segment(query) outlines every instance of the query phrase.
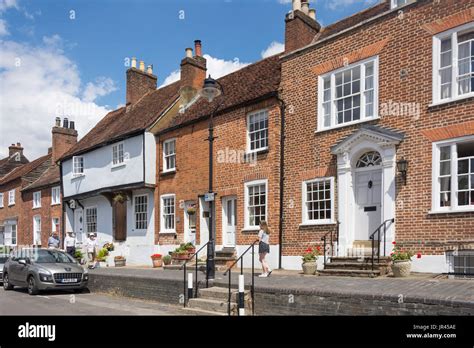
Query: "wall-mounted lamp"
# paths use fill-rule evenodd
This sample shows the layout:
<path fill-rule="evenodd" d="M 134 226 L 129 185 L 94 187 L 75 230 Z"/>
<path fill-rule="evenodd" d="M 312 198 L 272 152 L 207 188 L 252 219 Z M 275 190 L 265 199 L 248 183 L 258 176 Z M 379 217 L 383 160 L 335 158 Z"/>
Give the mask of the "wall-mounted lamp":
<path fill-rule="evenodd" d="M 397 168 L 398 172 L 401 174 L 403 181 L 404 186 L 406 183 L 407 175 L 408 161 L 406 160 L 402 157 L 401 159 L 397 161 Z"/>

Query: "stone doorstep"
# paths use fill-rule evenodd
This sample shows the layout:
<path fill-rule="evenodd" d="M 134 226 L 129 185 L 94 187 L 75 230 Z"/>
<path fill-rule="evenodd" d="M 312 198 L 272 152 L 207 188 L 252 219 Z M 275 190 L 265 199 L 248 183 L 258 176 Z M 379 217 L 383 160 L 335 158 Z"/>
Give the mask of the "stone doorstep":
<path fill-rule="evenodd" d="M 356 256 L 346 257 L 341 257 L 337 256 L 339 257 L 330 257 L 331 263 L 335 263 L 340 262 L 344 263 L 347 262 L 357 262 L 370 263 L 371 265 L 371 256 L 355 257 Z M 380 259 L 380 263 L 390 263 L 391 258 L 386 256 L 382 257 L 381 255 Z M 377 263 L 377 257 L 374 258 L 375 263 Z"/>
<path fill-rule="evenodd" d="M 188 300 L 188 307 L 193 309 L 202 310 L 208 312 L 228 314 L 228 305 L 227 301 L 207 299 L 201 298 L 193 298 Z M 235 315 L 237 310 L 237 303 L 231 301 L 231 315 Z"/>
<path fill-rule="evenodd" d="M 382 271 L 380 270 L 363 270 L 343 269 L 326 269 L 324 270 L 319 271 L 320 276 L 339 276 L 360 277 L 366 277 L 373 278 L 382 275 Z"/>
<path fill-rule="evenodd" d="M 333 262 L 325 264 L 325 269 L 342 269 L 363 270 L 372 270 L 372 265 L 371 263 L 349 262 L 342 262 L 332 263 Z M 379 270 L 383 268 L 389 268 L 390 265 L 387 263 L 374 263 L 374 270 L 379 269 Z"/>
<path fill-rule="evenodd" d="M 206 299 L 217 299 L 225 301 L 228 301 L 228 288 L 214 286 L 214 287 L 199 289 L 198 292 L 198 297 Z M 231 302 L 237 302 L 238 295 L 238 291 L 232 288 L 231 291 Z M 250 301 L 250 291 L 245 289 L 244 293 L 244 297 L 245 301 Z"/>

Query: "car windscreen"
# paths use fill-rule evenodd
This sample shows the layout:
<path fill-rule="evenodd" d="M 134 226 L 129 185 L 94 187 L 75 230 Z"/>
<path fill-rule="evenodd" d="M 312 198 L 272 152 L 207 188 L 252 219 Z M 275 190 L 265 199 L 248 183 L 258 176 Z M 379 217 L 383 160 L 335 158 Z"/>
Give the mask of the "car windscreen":
<path fill-rule="evenodd" d="M 40 263 L 74 263 L 75 261 L 68 255 L 62 252 L 54 250 L 36 250 L 33 254 L 31 258 L 33 262 Z"/>

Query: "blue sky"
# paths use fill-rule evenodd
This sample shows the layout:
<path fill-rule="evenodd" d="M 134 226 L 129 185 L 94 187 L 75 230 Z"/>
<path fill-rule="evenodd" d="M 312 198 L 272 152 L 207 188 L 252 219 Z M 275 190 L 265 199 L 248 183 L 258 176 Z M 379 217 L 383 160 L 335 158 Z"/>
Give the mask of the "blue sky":
<path fill-rule="evenodd" d="M 0 103 L 0 158 L 6 154 L 8 144 L 21 141 L 27 155 L 32 158 L 45 153 L 50 142 L 50 132 L 54 117 L 66 115 L 75 120 L 81 134 L 85 133 L 107 112 L 125 102 L 125 58 L 135 56 L 154 66 L 154 73 L 158 75 L 160 85 L 175 78 L 186 47 L 192 47 L 195 38 L 203 41 L 203 52 L 211 57 L 210 69 L 217 77 L 262 58 L 262 53 L 272 45 L 272 52 L 278 52 L 284 40 L 284 16 L 291 8 L 291 0 L 72 0 L 0 0 Z M 316 8 L 318 20 L 325 26 L 374 4 L 378 0 L 317 0 L 310 6 Z"/>

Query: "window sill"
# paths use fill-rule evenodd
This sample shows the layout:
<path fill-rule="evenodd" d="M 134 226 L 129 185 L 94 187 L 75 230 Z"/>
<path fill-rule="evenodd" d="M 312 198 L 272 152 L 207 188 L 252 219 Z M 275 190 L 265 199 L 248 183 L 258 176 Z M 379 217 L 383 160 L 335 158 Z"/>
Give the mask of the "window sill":
<path fill-rule="evenodd" d="M 15 203 L 11 204 L 8 204 L 8 207 L 11 207 L 15 205 Z"/>
<path fill-rule="evenodd" d="M 71 177 L 71 181 L 72 181 L 79 178 L 85 177 L 85 174 L 74 174 L 72 178 Z"/>
<path fill-rule="evenodd" d="M 32 210 L 40 209 L 42 207 L 40 206 L 35 206 L 37 207 L 33 207 Z"/>
<path fill-rule="evenodd" d="M 443 100 L 432 102 L 429 106 L 428 104 L 428 108 L 433 108 L 439 106 L 441 106 L 452 103 L 459 102 L 463 101 L 467 99 L 472 98 L 474 97 L 474 93 L 472 93 L 464 96 Z"/>
<path fill-rule="evenodd" d="M 447 210 L 432 210 L 428 211 L 429 216 L 430 215 L 442 214 L 446 214 L 465 213 L 474 213 L 474 208 L 463 208 L 465 209 Z"/>
<path fill-rule="evenodd" d="M 257 232 L 261 229 L 258 227 L 246 227 L 241 230 L 242 233 L 252 233 Z"/>
<path fill-rule="evenodd" d="M 57 206 L 61 204 L 62 203 L 51 203 L 51 206 Z"/>
<path fill-rule="evenodd" d="M 162 235 L 168 235 L 177 234 L 176 231 L 160 231 L 159 234 Z"/>
<path fill-rule="evenodd" d="M 321 133 L 337 129 L 350 126 L 368 122 L 376 120 L 378 120 L 381 118 L 378 116 L 374 117 L 367 118 L 360 120 L 346 123 L 340 124 L 339 125 L 326 128 L 318 129 L 314 132 L 317 133 Z"/>
<path fill-rule="evenodd" d="M 118 169 L 126 166 L 126 163 L 121 163 L 113 165 L 111 167 L 112 171 L 114 169 Z"/>
<path fill-rule="evenodd" d="M 176 174 L 176 169 L 172 170 L 169 170 L 160 172 L 160 176 L 170 176 Z"/>
<path fill-rule="evenodd" d="M 335 221 L 329 220 L 322 220 L 324 221 L 312 222 L 306 222 L 299 224 L 299 227 L 310 227 L 314 226 L 329 225 L 335 225 L 336 223 Z"/>
<path fill-rule="evenodd" d="M 247 151 L 244 156 L 244 159 L 247 161 L 252 158 L 256 156 L 264 155 L 265 154 L 269 153 L 269 149 L 268 147 L 266 148 L 255 151 Z"/>

